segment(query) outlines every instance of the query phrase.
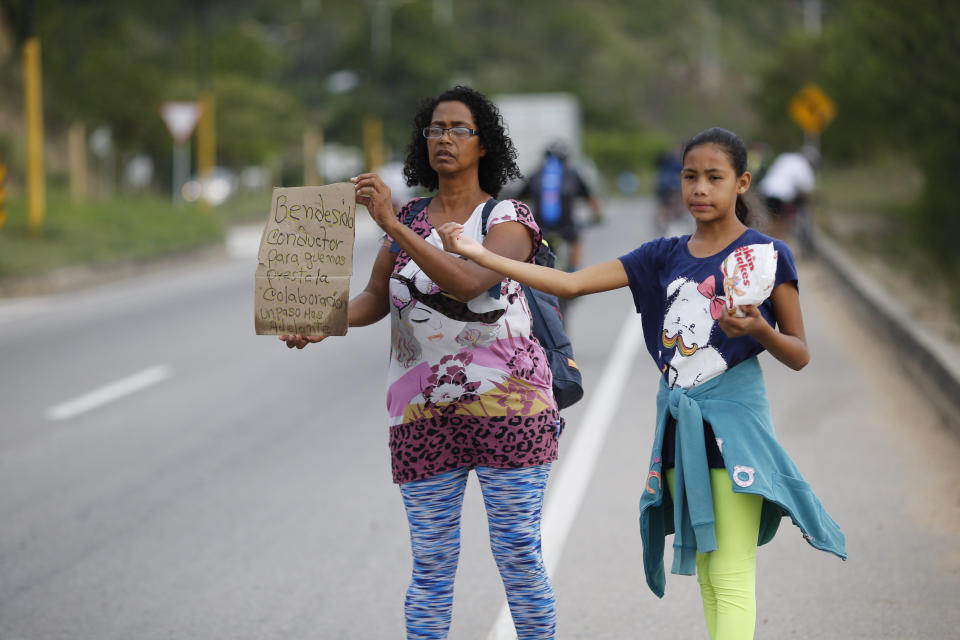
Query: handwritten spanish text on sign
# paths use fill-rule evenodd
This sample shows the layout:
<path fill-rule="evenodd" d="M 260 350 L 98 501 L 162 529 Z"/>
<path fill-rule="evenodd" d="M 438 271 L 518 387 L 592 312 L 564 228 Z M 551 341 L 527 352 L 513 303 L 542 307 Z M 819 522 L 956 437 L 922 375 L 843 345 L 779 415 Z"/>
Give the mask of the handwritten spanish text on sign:
<path fill-rule="evenodd" d="M 270 211 L 260 243 L 255 281 L 255 328 L 258 335 L 296 334 L 317 336 L 344 335 L 347 330 L 347 310 L 353 253 L 356 204 L 354 186 L 348 182 L 318 187 L 274 188 Z"/>

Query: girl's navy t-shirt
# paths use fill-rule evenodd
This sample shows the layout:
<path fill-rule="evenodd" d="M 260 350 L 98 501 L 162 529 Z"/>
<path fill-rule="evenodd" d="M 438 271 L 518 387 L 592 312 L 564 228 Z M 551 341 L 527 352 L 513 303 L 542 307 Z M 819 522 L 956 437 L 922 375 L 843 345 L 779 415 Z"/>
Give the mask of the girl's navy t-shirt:
<path fill-rule="evenodd" d="M 794 258 L 788 246 L 753 229 L 748 229 L 731 244 L 716 254 L 705 258 L 691 256 L 687 246 L 689 235 L 649 241 L 620 259 L 627 273 L 636 308 L 641 315 L 646 347 L 670 387 L 693 387 L 762 352 L 763 346 L 750 336 L 730 338 L 720 329 L 717 319 L 725 301 L 721 265 L 725 257 L 740 246 L 773 243 L 777 253 L 777 267 L 774 288 L 784 283 L 798 281 Z M 713 468 L 723 468 L 723 457 L 708 425 L 704 426 L 709 466 Z M 665 434 L 663 454 L 665 468 L 673 467 L 675 424 L 671 419 Z M 773 327 L 775 323 L 772 303 L 769 298 L 758 307 L 761 314 Z"/>
<path fill-rule="evenodd" d="M 705 258 L 691 256 L 687 246 L 689 235 L 653 240 L 619 258 L 627 273 L 636 308 L 641 315 L 646 347 L 670 386 L 693 387 L 762 352 L 764 348 L 753 337 L 728 338 L 719 327 L 717 320 L 725 302 L 721 265 L 725 257 L 740 246 L 773 243 L 778 255 L 774 288 L 786 282 L 798 283 L 797 273 L 793 254 L 784 242 L 769 237 L 753 229 L 748 229 L 720 252 Z M 759 306 L 760 313 L 771 325 L 775 325 L 772 303 L 769 298 Z"/>

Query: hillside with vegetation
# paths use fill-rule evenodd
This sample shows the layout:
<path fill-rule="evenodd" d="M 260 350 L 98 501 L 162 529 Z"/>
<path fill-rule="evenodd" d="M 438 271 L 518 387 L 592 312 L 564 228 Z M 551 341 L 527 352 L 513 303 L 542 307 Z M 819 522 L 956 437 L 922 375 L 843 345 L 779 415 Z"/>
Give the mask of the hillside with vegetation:
<path fill-rule="evenodd" d="M 797 3 L 703 2 L 682 6 L 673 3 L 510 1 L 375 0 L 352 2 L 310 0 L 155 2 L 106 0 L 74 3 L 35 0 L 35 30 L 43 46 L 45 112 L 52 139 L 62 136 L 73 121 L 110 126 L 120 154 L 148 153 L 169 163 L 170 141 L 156 110 L 164 100 L 191 99 L 212 90 L 217 100 L 218 162 L 227 166 L 265 164 L 275 158 L 295 163 L 304 125 L 319 125 L 327 141 L 359 145 L 365 115 L 382 117 L 388 145 L 398 151 L 407 141 L 409 116 L 419 99 L 461 81 L 488 93 L 572 91 L 582 101 L 588 150 L 606 171 L 636 168 L 648 161 L 652 146 L 674 142 L 701 127 L 718 123 L 747 132 L 757 129 L 752 100 L 768 54 L 782 37 L 801 24 Z M 2 54 L 2 108 L 9 113 L 19 112 L 21 91 L 18 49 L 27 0 L 2 0 L 7 46 Z M 8 150 L 19 143 L 18 132 L 6 130 L 1 143 Z"/>

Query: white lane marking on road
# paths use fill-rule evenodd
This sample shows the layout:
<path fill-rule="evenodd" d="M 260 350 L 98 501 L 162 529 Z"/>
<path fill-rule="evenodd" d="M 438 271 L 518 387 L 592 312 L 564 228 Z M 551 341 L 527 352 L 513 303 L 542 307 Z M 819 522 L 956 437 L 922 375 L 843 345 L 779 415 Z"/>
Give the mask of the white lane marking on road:
<path fill-rule="evenodd" d="M 631 309 L 623 324 L 603 373 L 595 385 L 591 385 L 591 397 L 581 423 L 572 428 L 575 438 L 565 453 L 563 461 L 552 484 L 545 508 L 541 527 L 544 562 L 548 573 L 552 578 L 574 519 L 582 501 L 614 415 L 619 406 L 623 390 L 642 342 L 641 316 Z M 503 640 L 516 637 L 508 605 L 504 599 L 496 621 L 486 640 Z"/>
<path fill-rule="evenodd" d="M 68 401 L 48 409 L 45 414 L 50 421 L 65 420 L 86 412 L 163 381 L 171 376 L 171 368 L 166 365 L 158 365 L 111 383 Z"/>

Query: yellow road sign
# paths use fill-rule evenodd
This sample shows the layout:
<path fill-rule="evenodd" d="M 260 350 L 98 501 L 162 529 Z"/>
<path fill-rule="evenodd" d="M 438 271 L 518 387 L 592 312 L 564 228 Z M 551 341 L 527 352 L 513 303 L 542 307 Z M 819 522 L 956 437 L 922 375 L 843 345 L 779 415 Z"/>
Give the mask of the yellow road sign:
<path fill-rule="evenodd" d="M 818 135 L 832 122 L 836 115 L 836 107 L 832 100 L 826 95 L 820 87 L 814 84 L 807 84 L 792 98 L 788 106 L 788 112 L 793 121 L 804 130 L 807 134 Z"/>

